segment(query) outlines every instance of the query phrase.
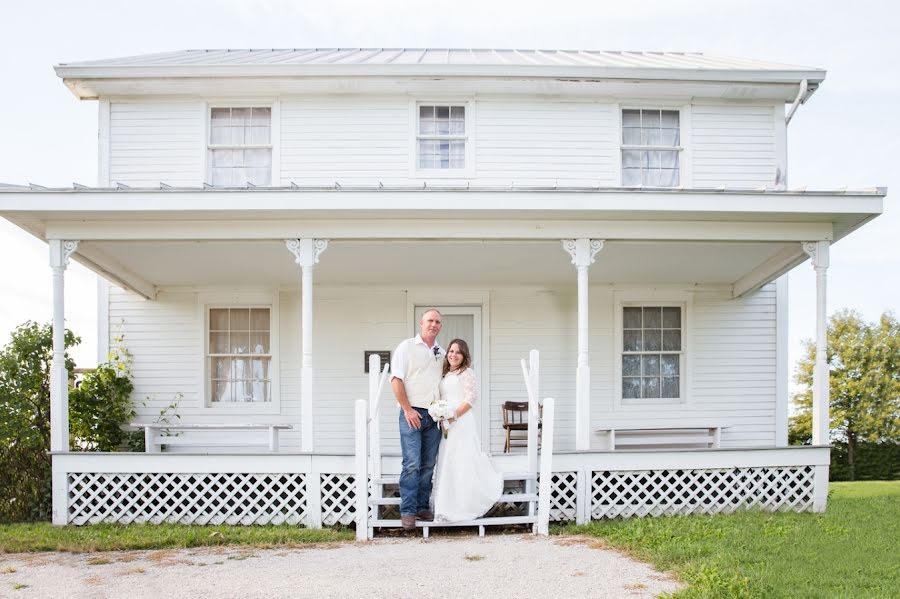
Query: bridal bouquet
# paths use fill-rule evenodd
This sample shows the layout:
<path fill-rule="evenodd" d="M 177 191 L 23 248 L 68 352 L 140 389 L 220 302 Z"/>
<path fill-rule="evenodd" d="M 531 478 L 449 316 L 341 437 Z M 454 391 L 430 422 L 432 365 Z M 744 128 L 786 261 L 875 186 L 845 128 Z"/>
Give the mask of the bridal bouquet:
<path fill-rule="evenodd" d="M 428 411 L 429 414 L 439 425 L 442 431 L 443 438 L 447 438 L 450 425 L 450 419 L 455 416 L 455 410 L 451 409 L 443 398 L 437 398 L 431 402 Z"/>

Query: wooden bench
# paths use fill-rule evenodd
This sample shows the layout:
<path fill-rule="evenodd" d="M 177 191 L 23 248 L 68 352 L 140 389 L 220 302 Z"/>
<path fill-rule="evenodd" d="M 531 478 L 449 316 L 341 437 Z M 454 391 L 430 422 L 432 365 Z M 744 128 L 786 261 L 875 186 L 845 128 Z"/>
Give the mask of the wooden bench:
<path fill-rule="evenodd" d="M 663 446 L 702 446 L 706 448 L 720 448 L 721 436 L 721 431 L 729 427 L 720 425 L 705 426 L 659 427 L 654 428 L 646 427 L 614 427 L 597 429 L 595 432 L 608 435 L 610 451 L 626 447 Z"/>
<path fill-rule="evenodd" d="M 145 433 L 145 451 L 149 453 L 160 453 L 163 444 L 170 445 L 196 445 L 219 446 L 223 444 L 213 441 L 208 441 L 204 443 L 190 442 L 178 442 L 176 436 L 169 436 L 161 435 L 160 431 L 227 431 L 231 430 L 238 431 L 268 431 L 268 446 L 270 452 L 277 452 L 279 448 L 279 431 L 294 428 L 289 424 L 185 424 L 147 423 L 131 423 L 130 426 L 137 428 L 143 428 Z"/>

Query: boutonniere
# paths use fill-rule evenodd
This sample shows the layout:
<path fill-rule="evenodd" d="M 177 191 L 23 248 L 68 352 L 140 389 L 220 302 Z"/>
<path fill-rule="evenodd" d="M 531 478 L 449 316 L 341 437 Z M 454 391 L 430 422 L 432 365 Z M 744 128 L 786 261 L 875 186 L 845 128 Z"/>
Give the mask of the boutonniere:
<path fill-rule="evenodd" d="M 440 355 L 441 351 L 439 347 L 438 346 L 434 346 L 433 350 L 433 354 L 434 354 L 436 360 L 440 360 Z"/>

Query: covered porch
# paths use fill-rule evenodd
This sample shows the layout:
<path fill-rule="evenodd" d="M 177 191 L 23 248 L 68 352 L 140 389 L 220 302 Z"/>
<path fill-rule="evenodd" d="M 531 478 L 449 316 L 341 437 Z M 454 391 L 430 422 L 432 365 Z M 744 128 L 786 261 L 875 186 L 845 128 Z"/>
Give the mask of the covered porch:
<path fill-rule="evenodd" d="M 61 358 L 54 365 L 53 427 L 55 523 L 81 523 L 121 518 L 96 507 L 153 485 L 158 496 L 226 484 L 232 499 L 265 487 L 295 497 L 302 485 L 305 508 L 284 520 L 315 525 L 337 522 L 322 505 L 351 501 L 353 400 L 366 395 L 365 352 L 389 350 L 414 332 L 417 306 L 476 307 L 480 353 L 482 441 L 501 469 L 523 457 L 498 455 L 500 403 L 525 397 L 517 362 L 534 346 L 543 351 L 542 395 L 555 397 L 558 405 L 553 484 L 557 513 L 583 519 L 676 512 L 680 509 L 721 511 L 736 505 L 823 509 L 828 458 L 827 375 L 816 380 L 813 448 L 785 448 L 787 424 L 786 290 L 777 277 L 811 256 L 817 273 L 818 372 L 824 372 L 825 277 L 829 244 L 880 212 L 880 193 L 848 193 L 591 190 L 570 191 L 428 190 L 265 190 L 168 190 L 77 191 L 79 210 L 71 210 L 71 192 L 32 192 L 33 210 L 8 217 L 50 243 L 56 330 L 62 331 L 64 266 L 71 255 L 129 292 L 108 303 L 107 324 L 122 310 L 128 337 L 150 348 L 180 337 L 147 316 L 158 306 L 190 335 L 184 354 L 162 361 L 136 352 L 135 375 L 158 403 L 183 387 L 182 421 L 230 424 L 247 421 L 289 425 L 276 456 L 198 446 L 186 452 L 151 455 L 77 455 L 68 448 L 66 380 Z M 272 306 L 272 388 L 261 410 L 239 411 L 247 406 L 210 405 L 208 306 L 227 303 Z M 627 396 L 626 308 L 679 309 L 678 369 L 670 373 L 678 394 Z M 669 429 L 714 426 L 723 431 L 719 448 L 611 451 L 607 430 L 643 427 Z M 395 458 L 392 410 L 384 410 L 384 472 Z M 154 515 L 125 517 L 199 522 L 204 516 Z M 88 498 L 91 515 L 75 508 L 78 496 Z M 727 323 L 736 313 L 750 316 L 733 326 Z M 772 492 L 768 485 L 783 485 L 794 493 Z M 628 508 L 630 492 L 644 507 Z M 278 469 L 287 479 L 264 478 Z M 202 473 L 204 482 L 179 476 Z M 62 356 L 61 335 L 53 350 Z M 703 488 L 705 498 L 689 500 Z"/>

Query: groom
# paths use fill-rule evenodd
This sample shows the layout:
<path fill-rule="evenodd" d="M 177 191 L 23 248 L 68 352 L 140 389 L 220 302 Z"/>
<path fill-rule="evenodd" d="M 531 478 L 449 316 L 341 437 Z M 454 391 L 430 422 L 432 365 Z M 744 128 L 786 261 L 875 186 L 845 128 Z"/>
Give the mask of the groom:
<path fill-rule="evenodd" d="M 432 487 L 432 479 L 441 437 L 440 429 L 428 412 L 428 407 L 437 396 L 442 373 L 444 351 L 435 343 L 442 326 L 442 315 L 437 309 L 430 309 L 424 313 L 419 323 L 420 333 L 415 337 L 401 342 L 394 352 L 391 362 L 392 377 L 391 381 L 392 389 L 400 407 L 399 426 L 402 457 L 402 467 L 399 481 L 401 522 L 404 529 L 415 529 L 417 519 L 427 521 L 434 520 L 429 504 Z"/>

